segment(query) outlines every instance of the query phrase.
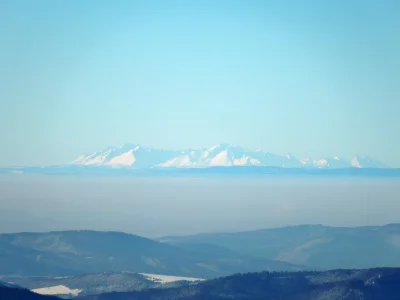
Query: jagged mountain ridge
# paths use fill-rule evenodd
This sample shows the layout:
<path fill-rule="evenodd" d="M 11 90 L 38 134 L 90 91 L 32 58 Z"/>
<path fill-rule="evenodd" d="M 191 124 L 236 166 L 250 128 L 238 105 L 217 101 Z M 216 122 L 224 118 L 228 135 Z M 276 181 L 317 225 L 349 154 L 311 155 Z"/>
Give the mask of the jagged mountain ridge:
<path fill-rule="evenodd" d="M 198 149 L 192 149 L 180 151 L 176 150 L 166 150 L 140 146 L 135 144 L 125 144 L 119 147 L 108 147 L 97 152 L 87 155 L 81 155 L 70 164 L 81 165 L 91 165 L 115 167 L 150 168 L 158 167 L 165 168 L 169 167 L 182 168 L 195 168 L 219 166 L 265 166 L 291 168 L 348 168 L 352 167 L 361 168 L 384 168 L 385 166 L 368 156 L 356 156 L 349 160 L 337 157 L 330 157 L 318 159 L 299 159 L 290 154 L 282 155 L 276 155 L 261 149 L 254 151 L 248 150 L 239 146 L 228 144 L 218 144 L 210 148 Z"/>

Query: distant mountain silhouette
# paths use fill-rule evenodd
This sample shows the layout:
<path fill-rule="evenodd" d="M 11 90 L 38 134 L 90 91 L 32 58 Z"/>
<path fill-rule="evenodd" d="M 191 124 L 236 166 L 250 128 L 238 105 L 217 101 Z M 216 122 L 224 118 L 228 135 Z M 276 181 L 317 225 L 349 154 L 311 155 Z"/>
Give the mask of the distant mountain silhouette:
<path fill-rule="evenodd" d="M 244 255 L 283 261 L 306 266 L 315 269 L 356 268 L 387 267 L 400 267 L 400 224 L 390 224 L 392 225 L 347 228 L 343 227 L 331 227 L 319 225 L 305 225 L 261 230 L 233 233 L 209 234 L 201 234 L 183 237 L 166 237 L 158 240 L 177 246 L 181 244 L 186 247 L 194 248 L 198 245 L 205 245 L 223 247 Z"/>
<path fill-rule="evenodd" d="M 198 149 L 170 150 L 157 149 L 134 144 L 124 144 L 119 147 L 107 147 L 93 153 L 81 155 L 74 160 L 71 164 L 89 166 L 105 166 L 118 167 L 141 168 L 159 167 L 164 168 L 176 167 L 181 168 L 189 168 L 222 166 L 226 167 L 237 166 L 262 166 L 292 168 L 347 168 L 351 167 L 360 168 L 384 168 L 386 166 L 368 156 L 356 156 L 348 160 L 338 157 L 310 158 L 298 159 L 290 154 L 276 155 L 261 149 L 253 151 L 240 146 L 223 143 L 208 148 Z"/>
<path fill-rule="evenodd" d="M 34 233 L 0 234 L 0 274 L 4 275 L 59 276 L 74 275 L 82 273 L 92 273 L 108 271 L 126 271 L 203 278 L 217 277 L 238 272 L 243 272 L 267 270 L 296 270 L 301 268 L 290 263 L 282 262 L 260 258 L 255 258 L 231 252 L 228 258 L 224 253 L 208 252 L 203 252 L 199 249 L 195 251 L 162 243 L 138 236 L 117 232 L 75 231 L 60 231 L 62 232 Z"/>

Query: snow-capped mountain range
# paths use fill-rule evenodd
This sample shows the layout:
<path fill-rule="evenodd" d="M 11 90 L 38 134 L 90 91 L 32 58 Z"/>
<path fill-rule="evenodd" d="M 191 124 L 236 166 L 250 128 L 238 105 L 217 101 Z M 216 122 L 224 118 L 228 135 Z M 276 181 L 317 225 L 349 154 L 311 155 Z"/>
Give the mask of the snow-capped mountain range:
<path fill-rule="evenodd" d="M 91 165 L 116 167 L 145 168 L 157 167 L 162 168 L 172 167 L 179 168 L 197 168 L 219 166 L 268 166 L 288 168 L 346 168 L 350 167 L 363 168 L 386 168 L 386 166 L 374 160 L 368 156 L 356 156 L 350 160 L 346 160 L 338 157 L 330 157 L 314 159 L 311 158 L 299 159 L 290 154 L 282 155 L 278 155 L 270 153 L 261 149 L 254 151 L 247 150 L 242 147 L 229 144 L 219 144 L 207 149 L 192 149 L 181 151 L 156 149 L 133 144 L 125 144 L 119 147 L 109 147 L 88 155 L 81 155 L 70 164 L 79 165 Z"/>

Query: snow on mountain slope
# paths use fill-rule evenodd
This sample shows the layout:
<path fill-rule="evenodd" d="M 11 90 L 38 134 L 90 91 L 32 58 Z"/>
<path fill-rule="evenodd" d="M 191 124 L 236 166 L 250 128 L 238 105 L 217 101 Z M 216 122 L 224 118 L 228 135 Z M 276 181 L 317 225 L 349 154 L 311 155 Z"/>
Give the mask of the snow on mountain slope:
<path fill-rule="evenodd" d="M 102 165 L 105 161 L 107 156 L 112 152 L 114 148 L 110 147 L 106 148 L 99 151 L 86 156 L 87 155 L 80 155 L 74 162 L 73 160 L 73 164 L 90 165 Z"/>
<path fill-rule="evenodd" d="M 183 152 L 180 156 L 175 157 L 168 161 L 159 165 L 161 167 L 201 167 L 224 166 L 268 166 L 291 167 L 300 167 L 301 163 L 296 159 L 290 156 L 280 156 L 261 151 L 250 151 L 238 146 L 227 144 L 219 144 L 205 150 L 199 150 L 187 152 Z"/>
<path fill-rule="evenodd" d="M 308 159 L 302 159 L 301 162 L 304 167 L 321 168 L 347 168 L 352 166 L 350 162 L 343 159 L 335 156 L 336 157 L 331 157 L 320 159 L 312 159 L 306 158 Z"/>
<path fill-rule="evenodd" d="M 367 156 L 355 156 L 351 161 L 351 166 L 359 168 L 385 168 L 386 166 L 372 159 L 371 157 Z"/>
<path fill-rule="evenodd" d="M 163 167 L 201 167 L 199 164 L 201 156 L 203 155 L 203 150 L 190 150 L 188 151 L 184 151 L 179 155 L 170 159 L 169 160 L 158 165 L 156 166 Z"/>
<path fill-rule="evenodd" d="M 227 144 L 218 144 L 209 149 L 205 153 L 205 160 L 204 162 L 206 166 L 227 166 L 242 165 L 247 161 L 244 159 L 246 156 L 245 150 L 240 147 Z"/>
<path fill-rule="evenodd" d="M 349 167 L 366 168 L 381 168 L 385 166 L 378 162 L 367 156 L 356 156 L 350 161 L 337 157 L 330 157 L 314 159 L 308 158 L 299 160 L 291 154 L 279 155 L 270 153 L 261 149 L 254 151 L 247 150 L 242 147 L 229 144 L 218 144 L 207 149 L 188 150 L 180 151 L 156 149 L 132 144 L 125 144 L 119 147 L 109 147 L 97 152 L 87 155 L 81 155 L 71 164 L 84 165 L 92 165 L 116 167 L 148 168 L 151 167 L 170 167 L 193 168 L 197 167 L 230 166 L 268 166 L 290 168 L 345 168 Z"/>
<path fill-rule="evenodd" d="M 194 282 L 199 281 L 203 281 L 205 280 L 200 278 L 184 277 L 175 276 L 165 275 L 154 274 L 142 273 L 138 273 L 144 276 L 148 279 L 153 281 L 163 283 L 167 283 L 179 281 L 187 281 Z"/>
<path fill-rule="evenodd" d="M 113 157 L 108 161 L 104 164 L 106 165 L 117 166 L 130 166 L 134 164 L 136 160 L 136 158 L 133 153 L 134 151 L 133 149 L 126 152 L 121 154 L 121 155 Z"/>
<path fill-rule="evenodd" d="M 290 154 L 282 155 L 278 155 L 267 152 L 262 150 L 259 150 L 254 153 L 251 154 L 253 158 L 257 159 L 260 163 L 259 165 L 264 166 L 273 166 L 289 168 L 294 168 L 301 167 L 302 165 L 300 161 L 296 158 Z"/>
<path fill-rule="evenodd" d="M 63 285 L 60 285 L 56 286 L 46 287 L 42 288 L 34 289 L 31 291 L 38 294 L 47 295 L 67 295 L 78 296 L 78 294 L 82 291 L 79 289 L 71 289 Z"/>
<path fill-rule="evenodd" d="M 153 167 L 177 156 L 179 152 L 166 150 L 155 149 L 132 144 L 125 144 L 119 147 L 110 147 L 95 153 L 88 155 L 80 155 L 77 159 L 72 162 L 72 164 L 85 165 L 101 165 L 115 167 Z"/>

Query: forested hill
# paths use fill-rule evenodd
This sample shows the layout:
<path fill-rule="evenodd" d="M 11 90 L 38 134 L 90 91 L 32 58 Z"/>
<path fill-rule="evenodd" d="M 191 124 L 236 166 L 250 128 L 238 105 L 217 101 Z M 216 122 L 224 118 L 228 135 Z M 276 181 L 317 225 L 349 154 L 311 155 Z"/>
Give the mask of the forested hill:
<path fill-rule="evenodd" d="M 395 300 L 400 299 L 400 268 L 385 268 L 383 269 L 353 270 L 337 270 L 322 272 L 270 272 L 240 274 L 208 281 L 200 284 L 162 290 L 148 290 L 140 292 L 109 293 L 93 296 L 80 297 L 81 300 L 167 300 L 181 299 L 200 300 L 220 300 L 224 299 L 255 300 L 267 299 L 272 300 L 346 300 Z"/>

